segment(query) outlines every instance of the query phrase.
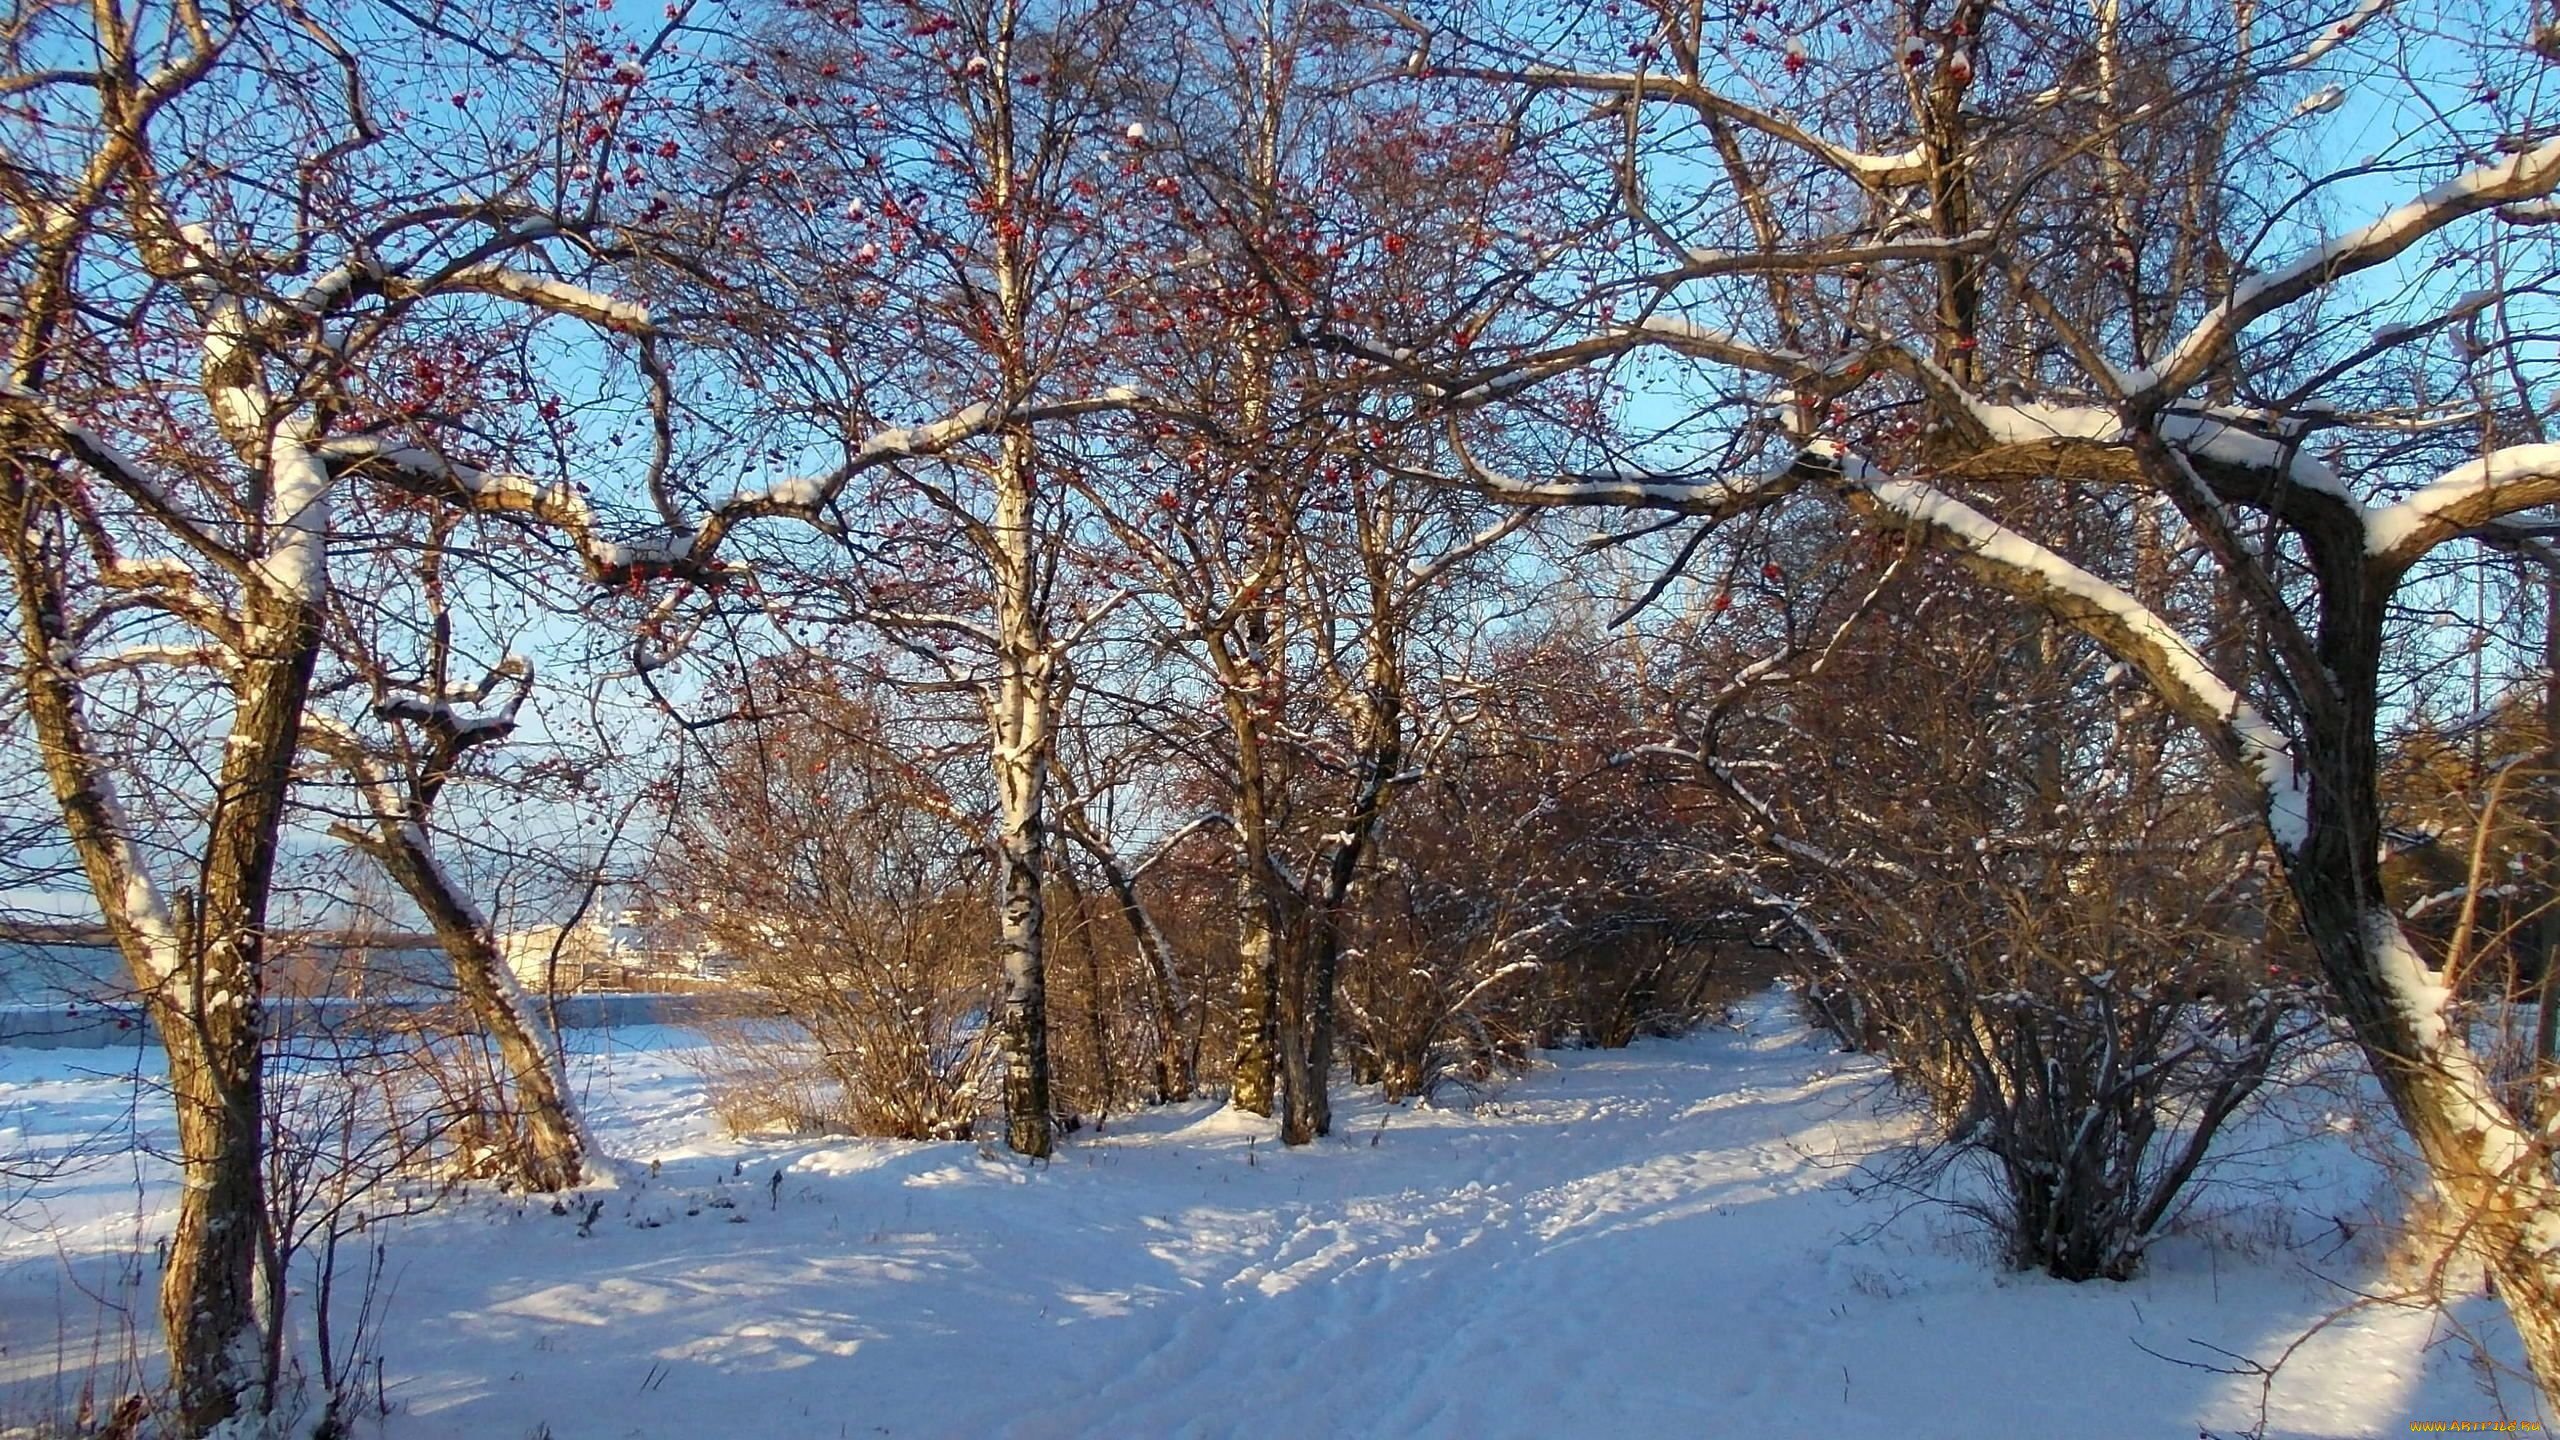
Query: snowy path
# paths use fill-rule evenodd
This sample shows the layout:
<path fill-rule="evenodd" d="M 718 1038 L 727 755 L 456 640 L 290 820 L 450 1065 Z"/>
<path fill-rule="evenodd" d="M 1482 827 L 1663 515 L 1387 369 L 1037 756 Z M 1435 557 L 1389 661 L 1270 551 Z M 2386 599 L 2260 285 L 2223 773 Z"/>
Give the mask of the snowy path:
<path fill-rule="evenodd" d="M 1908 1132 L 1878 1105 L 1875 1071 L 1815 1044 L 1771 1002 L 1754 1003 L 1745 1030 L 1560 1057 L 1472 1113 L 1346 1105 L 1339 1137 L 1298 1154 L 1279 1151 L 1265 1126 L 1198 1105 L 1145 1114 L 1072 1139 L 1052 1166 L 1031 1170 L 962 1145 L 733 1143 L 702 1112 L 700 1084 L 662 1034 L 597 1059 L 593 1097 L 600 1127 L 619 1154 L 662 1162 L 655 1181 L 612 1193 L 592 1239 L 546 1208 L 484 1198 L 395 1230 L 388 1352 L 393 1437 L 856 1436 L 1262 1436 L 1798 1435 L 2143 1437 L 2240 1432 L 2257 1418 L 2258 1384 L 2168 1364 L 2136 1347 L 2204 1358 L 2194 1341 L 2269 1358 L 2339 1301 L 2313 1251 L 2234 1245 L 2245 1223 L 2169 1242 L 2134 1284 L 2075 1286 L 1999 1273 L 1942 1213 L 1894 1214 L 1891 1197 L 1857 1193 L 1852 1165 Z M 2495 1417 L 2456 1346 L 2428 1346 L 2441 1323 L 2419 1312 L 2370 1309 L 2320 1335 L 2287 1366 L 2273 1392 L 2273 1435 L 2406 1434 L 2409 1420 Z M 0 1277 L 0 1330 L 16 1358 L 53 1344 L 49 1310 L 63 1264 L 14 1235 Z M 2282 1157 L 2311 1184 L 2371 1188 L 2342 1150 Z M 122 1211 L 66 1227 L 73 1250 L 132 1233 L 130 1174 Z M 65 1081 L 0 1061 L 0 1077 L 61 1097 Z M 2472 1302 L 2461 1315 L 2506 1339 L 2491 1307 Z"/>

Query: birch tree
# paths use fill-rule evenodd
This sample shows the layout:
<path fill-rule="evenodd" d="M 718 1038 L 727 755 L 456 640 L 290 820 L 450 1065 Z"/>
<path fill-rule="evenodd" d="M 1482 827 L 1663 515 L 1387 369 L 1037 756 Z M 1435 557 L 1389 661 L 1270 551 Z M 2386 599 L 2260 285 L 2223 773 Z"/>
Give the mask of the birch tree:
<path fill-rule="evenodd" d="M 850 458 L 829 479 L 799 478 L 758 493 L 758 507 L 819 517 L 826 537 L 796 572 L 815 603 L 880 635 L 906 676 L 976 697 L 999 809 L 988 843 L 998 858 L 995 954 L 1005 985 L 998 1011 L 1009 1144 L 1037 1157 L 1052 1148 L 1043 935 L 1053 824 L 1049 776 L 1068 655 L 1119 600 L 1071 564 L 1073 448 L 1063 422 L 1132 405 L 1137 396 L 1113 380 L 1093 320 L 1107 286 L 1131 281 L 1105 222 L 1115 201 L 1142 183 L 1147 134 L 1117 107 L 1109 67 L 1130 17 L 1119 3 L 1046 11 L 1003 0 L 899 5 L 894 26 L 816 10 L 751 41 L 701 123 L 720 154 L 707 188 L 704 305 L 734 321 L 738 383 L 763 399 L 759 414 L 793 441 L 839 448 Z M 885 429 L 881 416 L 903 406 L 940 417 L 920 426 Z"/>
<path fill-rule="evenodd" d="M 2088 636 L 2139 673 L 2250 790 L 2341 1013 L 2509 1306 L 2544 1391 L 2560 1395 L 2560 1206 L 2548 1136 L 2498 1101 L 2452 1007 L 2456 982 L 2420 962 L 2381 893 L 2376 785 L 2380 663 L 2401 620 L 2393 602 L 2417 565 L 2447 544 L 2533 544 L 2532 512 L 2560 498 L 2560 455 L 2434 377 L 2499 354 L 2481 315 L 2550 274 L 2543 220 L 2560 171 L 2536 77 L 2560 43 L 2513 11 L 2425 43 L 2468 77 L 2448 95 L 2364 60 L 2395 42 L 2385 7 L 2196 6 L 2023 16 L 1962 0 L 1872 19 L 1781 6 L 1733 17 L 1662 5 L 1489 39 L 1487 17 L 1414 19 L 1418 75 L 1511 94 L 1593 169 L 1585 195 L 1609 197 L 1625 264 L 1583 251 L 1579 332 L 1476 368 L 1443 361 L 1428 393 L 1458 399 L 1570 360 L 1677 356 L 1694 407 L 1688 431 L 1728 447 L 1706 465 L 1595 439 L 1544 474 L 1489 463 L 1454 429 L 1446 477 L 1525 504 L 1630 506 L 1717 521 L 1767 507 L 1828 499 L 1868 526 L 1910 537 L 1980 582 Z M 2067 560 L 2005 496 L 2048 481 L 2070 494 L 2147 497 L 2245 620 L 2245 639 L 2219 646 L 2184 632 L 2122 583 Z M 2342 102 L 2397 125 L 2371 165 L 2324 177 L 2303 166 Z M 2385 373 L 2419 385 L 2392 395 L 2371 382 Z M 1550 304 L 1579 276 L 1549 271 Z"/>

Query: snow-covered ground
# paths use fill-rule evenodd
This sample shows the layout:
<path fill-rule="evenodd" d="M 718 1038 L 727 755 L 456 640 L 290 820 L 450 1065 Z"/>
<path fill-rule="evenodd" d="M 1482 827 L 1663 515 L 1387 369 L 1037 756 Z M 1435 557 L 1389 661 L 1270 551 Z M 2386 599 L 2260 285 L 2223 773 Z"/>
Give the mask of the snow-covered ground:
<path fill-rule="evenodd" d="M 381 1349 L 389 1437 L 1284 1436 L 1774 1435 L 2149 1437 L 2242 1434 L 2261 1421 L 2261 1383 L 2236 1356 L 2271 1363 L 2355 1295 L 2388 1284 L 2375 1217 L 2390 1187 L 2347 1142 L 2319 1126 L 2325 1091 L 2287 1097 L 2300 1142 L 2255 1144 L 2134 1283 L 2074 1285 L 2002 1272 L 1966 1222 L 1873 1182 L 1868 1162 L 1913 1133 L 1865 1060 L 1833 1054 L 1771 997 L 1744 1006 L 1733 1028 L 1619 1051 L 1560 1054 L 1467 1110 L 1345 1104 L 1334 1139 L 1288 1153 L 1265 1126 L 1198 1103 L 1124 1118 L 1071 1138 L 1051 1165 L 1029 1167 L 973 1145 L 732 1141 L 719 1132 L 681 1031 L 609 1031 L 583 1063 L 598 1132 L 632 1168 L 585 1239 L 573 1213 L 484 1193 L 384 1227 L 390 1283 Z M 0 1051 L 0 1156 L 105 1132 L 105 1154 L 17 1215 L 0 1253 L 0 1429 L 66 1403 L 124 1256 L 156 1239 L 167 1171 L 124 1150 L 131 1081 L 98 1052 Z M 2509 1376 L 2494 1395 L 2460 1327 L 2512 1365 L 2516 1348 L 2494 1304 L 2472 1292 L 2446 1312 L 2364 1305 L 2303 1340 L 2265 1393 L 2266 1434 L 2308 1438 L 2401 1434 L 2422 1421 L 2534 1417 L 2530 1388 Z"/>

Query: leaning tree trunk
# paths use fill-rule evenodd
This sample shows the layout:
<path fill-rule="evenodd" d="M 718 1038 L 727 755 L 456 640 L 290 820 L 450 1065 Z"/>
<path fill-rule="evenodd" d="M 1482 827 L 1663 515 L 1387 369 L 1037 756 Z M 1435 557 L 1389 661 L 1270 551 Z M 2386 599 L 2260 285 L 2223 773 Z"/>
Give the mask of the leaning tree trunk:
<path fill-rule="evenodd" d="M 1193 1066 L 1183 1037 L 1181 987 L 1168 944 L 1145 907 L 1135 881 L 1117 859 L 1098 846 L 1093 850 L 1139 951 L 1148 986 L 1158 1051 L 1155 1066 L 1155 1086 L 1159 1100 L 1172 1103 L 1191 1099 L 1194 1083 Z"/>
<path fill-rule="evenodd" d="M 2342 1013 L 2428 1169 L 2462 1242 L 2481 1258 L 2502 1296 L 2543 1393 L 2560 1398 L 2560 1188 L 2553 1184 L 2548 1151 L 2512 1119 L 2461 1036 L 2440 1017 L 2408 1002 L 2434 984 L 2377 889 L 2341 882 L 2338 867 L 2320 864 L 2331 844 L 2316 837 L 2309 853 L 2288 867 L 2291 886 Z"/>
<path fill-rule="evenodd" d="M 1113 1064 L 1108 987 L 1099 952 L 1092 935 L 1092 914 L 1071 863 L 1056 866 L 1061 890 L 1073 910 L 1073 929 L 1084 964 L 1087 1036 L 1094 1058 L 1096 1092 L 1101 1114 L 1106 1117 L 1118 1108 L 1120 1097 L 1117 1067 Z"/>
<path fill-rule="evenodd" d="M 2461 1243 L 2481 1260 L 2502 1296 L 2543 1395 L 2560 1398 L 2560 1194 L 2547 1145 L 2518 1121 L 2484 1071 L 2450 1009 L 2441 979 L 2426 968 L 2385 897 L 2378 864 L 2381 835 L 2375 719 L 2383 597 L 2357 595 L 2343 577 L 2331 575 L 2320 657 L 2336 682 L 2338 699 L 2306 715 L 2304 742 L 2313 762 L 2309 832 L 2297 849 L 2280 848 L 2292 893 L 2340 1011 L 2423 1161 Z"/>
<path fill-rule="evenodd" d="M 462 896 L 410 826 L 394 825 L 366 846 L 424 914 L 449 960 L 467 1011 L 497 1048 L 511 1082 L 519 1129 L 508 1161 L 517 1184 L 532 1192 L 562 1191 L 582 1183 L 585 1148 L 553 1047 L 520 1005 L 511 978 L 486 919 Z"/>

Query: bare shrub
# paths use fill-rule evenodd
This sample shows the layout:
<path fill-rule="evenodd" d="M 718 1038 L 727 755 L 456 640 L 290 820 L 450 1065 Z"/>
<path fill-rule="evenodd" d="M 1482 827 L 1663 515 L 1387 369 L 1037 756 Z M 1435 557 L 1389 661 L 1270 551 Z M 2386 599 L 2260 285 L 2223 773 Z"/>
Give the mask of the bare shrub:
<path fill-rule="evenodd" d="M 1414 746 L 1421 774 L 1385 831 L 1379 870 L 1364 885 L 1344 987 L 1357 1073 L 1397 1097 L 1522 1064 L 1532 1046 L 1623 1045 L 1640 1035 L 1680 1034 L 1716 1012 L 1720 957 L 1749 934 L 1747 910 L 1712 861 L 1717 837 L 1701 837 L 1697 821 L 1709 802 L 1704 788 L 1670 762 L 1626 763 L 1626 741 L 1647 722 L 1640 644 L 1569 617 L 1498 647 L 1480 663 L 1504 683 L 1469 688 L 1432 713 L 1445 724 Z"/>
<path fill-rule="evenodd" d="M 1992 1222 L 2014 1264 L 2074 1280 L 2127 1277 L 2185 1200 L 2218 1131 L 2260 1086 L 2286 1045 L 2312 1022 L 2260 843 L 2157 710 L 2128 700 L 2082 647 L 2032 623 L 1956 641 L 1929 628 L 1926 584 L 1874 622 L 1817 693 L 1734 707 L 1723 717 L 1714 764 L 1746 755 L 1779 777 L 1821 773 L 1820 783 L 1761 797 L 1734 782 L 1735 797 L 1821 840 L 1796 847 L 1829 862 L 1799 864 L 1835 919 L 1839 944 L 1818 986 L 1851 1039 L 1876 1047 L 1941 1120 L 1943 1141 L 1914 1162 L 1930 1175 L 1959 1159 L 1989 1174 L 1988 1198 L 1957 1200 Z M 1855 753 L 1860 765 L 1816 771 L 1816 757 Z"/>
<path fill-rule="evenodd" d="M 714 1112 L 732 1135 L 775 1134 L 802 1136 L 861 1131 L 858 1122 L 847 1113 L 842 1083 L 826 1064 L 824 1052 L 806 1029 L 793 1021 L 736 1019 L 698 1025 L 708 1044 L 694 1056 L 695 1067 L 704 1078 Z"/>
<path fill-rule="evenodd" d="M 768 1002 L 782 1023 L 732 1027 L 720 1036 L 775 1069 L 771 1077 L 733 1068 L 724 1102 L 742 1118 L 767 1110 L 778 1123 L 905 1139 L 954 1138 L 970 1135 L 980 1115 L 978 1084 L 994 992 L 984 959 L 993 942 L 985 899 L 984 850 L 965 825 L 962 809 L 930 768 L 893 750 L 884 737 L 890 718 L 854 681 L 810 661 L 770 672 L 780 702 L 721 746 L 663 854 L 659 887 L 672 923 L 688 927 L 724 954 L 734 980 Z M 733 1092 L 768 1085 L 779 1099 L 756 1102 Z"/>
<path fill-rule="evenodd" d="M 380 1349 L 384 1312 L 393 1297 L 386 1246 L 376 1226 L 383 1220 L 423 1212 L 466 1180 L 466 1168 L 489 1159 L 485 1146 L 465 1141 L 479 1106 L 504 1089 L 489 1072 L 458 1092 L 417 1063 L 421 1056 L 441 1049 L 433 1029 L 378 1014 L 280 1045 L 266 1078 L 266 1213 L 259 1246 L 263 1285 L 274 1301 L 263 1312 L 264 1391 L 285 1430 L 308 1418 L 314 1440 L 351 1436 L 358 1420 L 385 1416 Z"/>
<path fill-rule="evenodd" d="M 1054 869 L 1047 935 L 1054 1100 L 1071 1123 L 1083 1117 L 1107 1117 L 1150 1099 L 1166 1098 L 1170 1076 L 1191 1073 L 1180 1031 L 1178 1007 L 1155 1005 L 1148 959 L 1137 951 L 1130 923 L 1111 900 L 1108 887 L 1083 883 L 1077 857 L 1062 854 Z M 1150 939 L 1166 948 L 1166 971 L 1175 973 L 1175 958 L 1160 929 Z M 1162 1033 L 1169 1020 L 1176 1028 L 1170 1046 Z"/>
<path fill-rule="evenodd" d="M 1390 1101 L 1433 1096 L 1446 1084 L 1476 1086 L 1526 1065 L 1535 1032 L 1520 1001 L 1541 968 L 1536 961 L 1501 959 L 1499 933 L 1492 926 L 1442 931 L 1416 902 L 1408 884 L 1380 885 L 1358 928 L 1358 947 L 1345 977 L 1344 1008 L 1352 1023 L 1354 1071 L 1360 1081 L 1379 1084 Z"/>

